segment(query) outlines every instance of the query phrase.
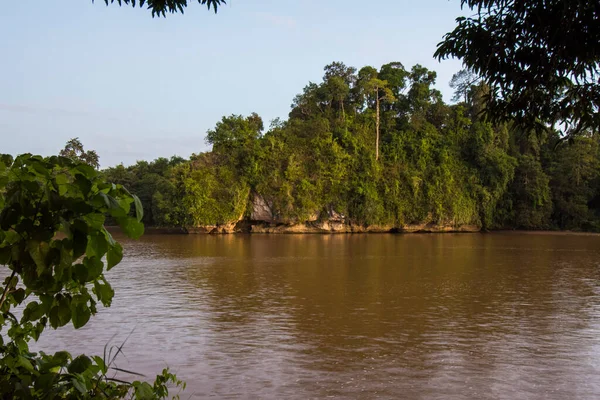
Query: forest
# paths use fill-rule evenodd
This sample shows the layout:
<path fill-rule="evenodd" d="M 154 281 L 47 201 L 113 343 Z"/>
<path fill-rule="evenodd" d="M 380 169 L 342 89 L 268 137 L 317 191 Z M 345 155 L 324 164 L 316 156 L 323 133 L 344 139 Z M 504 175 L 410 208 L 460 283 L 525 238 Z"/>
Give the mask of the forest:
<path fill-rule="evenodd" d="M 489 88 L 471 72 L 464 70 L 456 74 L 450 84 L 456 92 L 452 104 L 445 103 L 440 92 L 434 88 L 436 73 L 420 65 L 407 69 L 399 62 L 388 63 L 377 69 L 371 66 L 358 69 L 334 61 L 325 67 L 322 82 L 308 84 L 293 100 L 288 120 L 273 120 L 267 128 L 258 114 L 224 116 L 205 137 L 212 151 L 192 155 L 188 161 L 176 156 L 137 163 L 128 167 L 121 165 L 102 171 L 107 180 L 124 185 L 142 200 L 145 226 L 166 227 L 192 227 L 229 225 L 256 218 L 253 214 L 257 197 L 269 208 L 273 224 L 290 225 L 341 216 L 345 225 L 394 227 L 397 231 L 410 224 L 432 224 L 451 227 L 475 226 L 479 229 L 550 229 L 600 231 L 600 150 L 597 132 L 588 130 L 566 140 L 559 130 L 525 130 L 511 121 L 493 122 L 486 120 L 483 110 Z"/>

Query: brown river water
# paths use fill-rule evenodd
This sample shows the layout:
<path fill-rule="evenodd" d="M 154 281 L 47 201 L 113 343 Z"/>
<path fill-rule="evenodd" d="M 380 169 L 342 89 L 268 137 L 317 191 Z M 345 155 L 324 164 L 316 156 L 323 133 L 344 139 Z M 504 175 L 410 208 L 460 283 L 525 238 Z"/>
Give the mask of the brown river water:
<path fill-rule="evenodd" d="M 108 276 L 117 293 L 111 308 L 101 310 L 85 328 L 75 331 L 69 327 L 50 332 L 35 346 L 46 350 L 67 349 L 74 353 L 101 354 L 105 344 L 118 345 L 129 336 L 117 366 L 151 375 L 168 365 L 189 385 L 182 398 L 296 399 L 327 398 L 352 399 L 600 399 L 600 236 L 574 236 L 555 234 L 494 233 L 484 234 L 238 235 L 149 235 L 136 242 L 123 239 L 126 257 Z"/>

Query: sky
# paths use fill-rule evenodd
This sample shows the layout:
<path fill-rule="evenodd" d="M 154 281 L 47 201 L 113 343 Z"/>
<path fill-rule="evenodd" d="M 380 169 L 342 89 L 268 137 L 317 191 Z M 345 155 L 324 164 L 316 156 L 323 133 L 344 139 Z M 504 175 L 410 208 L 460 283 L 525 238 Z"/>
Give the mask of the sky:
<path fill-rule="evenodd" d="M 292 100 L 308 83 L 322 81 L 324 66 L 336 60 L 358 68 L 368 65 L 378 68 L 387 62 L 400 61 L 408 69 L 418 63 L 438 73 L 437 86 L 448 102 L 453 94 L 447 83 L 462 66 L 458 60 L 437 61 L 432 56 L 443 35 L 454 28 L 456 17 L 469 13 L 460 9 L 460 0 L 231 0 L 215 14 L 192 0 L 185 13 L 153 19 L 149 10 L 114 4 L 107 7 L 103 0 L 21 0 L 4 2 L 0 15 L 0 153 L 18 154 L 27 152 L 44 155 L 57 154 L 70 138 L 79 137 L 86 149 L 97 150 L 102 167 L 177 155 L 184 157 L 210 149 L 205 140 L 206 133 L 225 115 L 258 113 L 267 124 L 275 118 L 287 118 Z"/>

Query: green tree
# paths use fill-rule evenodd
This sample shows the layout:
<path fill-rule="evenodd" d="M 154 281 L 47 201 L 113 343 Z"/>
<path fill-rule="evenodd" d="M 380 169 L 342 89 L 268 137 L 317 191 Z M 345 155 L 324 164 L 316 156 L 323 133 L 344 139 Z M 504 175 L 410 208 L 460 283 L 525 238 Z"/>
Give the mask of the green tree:
<path fill-rule="evenodd" d="M 375 129 L 376 133 L 375 154 L 376 154 L 375 159 L 379 160 L 380 125 L 380 104 L 383 102 L 390 103 L 396 100 L 391 89 L 390 89 L 387 81 L 378 78 L 377 70 L 372 67 L 363 67 L 359 73 L 359 79 L 358 84 L 368 101 L 372 99 L 375 106 Z"/>
<path fill-rule="evenodd" d="M 105 398 L 113 399 L 127 397 L 144 398 L 164 398 L 168 395 L 167 383 L 181 383 L 166 370 L 156 378 L 154 385 L 137 381 L 130 384 L 108 378 L 114 360 L 96 356 L 90 357 L 83 355 L 74 358 L 63 350 L 52 355 L 30 352 L 28 342 L 38 339 L 48 326 L 56 329 L 71 323 L 75 329 L 83 327 L 96 312 L 99 305 L 110 307 L 114 292 L 103 273 L 120 263 L 124 250 L 104 227 L 106 216 L 110 214 L 128 237 L 137 238 L 143 234 L 143 210 L 139 199 L 121 186 L 108 183 L 90 166 L 62 157 L 45 158 L 25 154 L 13 159 L 7 155 L 0 155 L 0 265 L 5 265 L 9 272 L 4 282 L 0 299 L 0 397 L 28 399 Z M 16 309 L 22 309 L 21 317 L 17 317 Z"/>
<path fill-rule="evenodd" d="M 550 184 L 554 208 L 552 217 L 560 229 L 598 229 L 597 219 L 591 206 L 594 198 L 598 196 L 598 183 L 600 176 L 600 169 L 599 144 L 597 136 L 577 137 L 572 144 L 561 146 L 552 152 L 553 156 L 549 166 Z"/>
<path fill-rule="evenodd" d="M 465 67 L 471 70 L 483 79 L 491 89 L 486 113 L 496 120 L 511 120 L 526 130 L 561 127 L 566 135 L 572 135 L 600 128 L 600 84 L 598 80 L 600 73 L 600 27 L 597 1 L 576 0 L 461 0 L 461 6 L 476 10 L 474 16 L 457 18 L 457 27 L 445 36 L 434 54 L 439 59 L 454 57 L 461 59 Z"/>
<path fill-rule="evenodd" d="M 118 167 L 105 173 L 110 179 L 128 185 L 146 204 L 144 222 L 166 226 L 217 226 L 217 230 L 250 217 L 254 198 L 262 198 L 268 209 L 269 221 L 283 224 L 310 223 L 335 216 L 350 225 L 377 224 L 397 229 L 407 224 L 439 224 L 445 226 L 477 225 L 484 229 L 505 228 L 546 229 L 556 227 L 567 229 L 600 230 L 600 156 L 595 135 L 585 134 L 585 140 L 574 140 L 572 146 L 558 146 L 556 151 L 551 150 L 560 139 L 559 132 L 538 133 L 522 128 L 513 121 L 502 123 L 488 119 L 483 112 L 490 89 L 484 80 L 473 83 L 469 74 L 458 75 L 453 81 L 464 101 L 451 105 L 445 104 L 435 87 L 436 73 L 416 64 L 408 71 L 398 62 L 385 64 L 378 70 L 367 66 L 359 71 L 340 62 L 326 65 L 322 83 L 311 83 L 295 98 L 287 121 L 276 120 L 264 133 L 259 115 L 225 117 L 207 134 L 213 150 L 173 165 L 166 159 L 138 163 L 128 168 Z M 374 130 L 380 139 L 373 149 Z"/>
<path fill-rule="evenodd" d="M 263 122 L 259 115 L 254 113 L 245 118 L 239 115 L 232 115 L 228 117 L 223 117 L 221 121 L 217 123 L 215 129 L 207 131 L 206 141 L 213 146 L 213 153 L 220 158 L 219 162 L 227 164 L 234 170 L 238 171 L 241 178 L 248 182 L 252 181 L 256 177 L 257 171 L 257 141 L 261 134 L 264 128 Z"/>
<path fill-rule="evenodd" d="M 451 80 L 449 84 L 450 87 L 455 90 L 454 95 L 451 101 L 457 102 L 462 100 L 464 103 L 468 102 L 468 96 L 471 91 L 471 86 L 473 86 L 479 79 L 473 72 L 467 69 L 463 69 L 453 75 Z"/>
<path fill-rule="evenodd" d="M 99 157 L 97 153 L 93 150 L 85 151 L 82 142 L 77 138 L 73 138 L 68 141 L 65 146 L 60 152 L 59 155 L 70 159 L 74 161 L 83 162 L 97 169 L 99 168 Z"/>

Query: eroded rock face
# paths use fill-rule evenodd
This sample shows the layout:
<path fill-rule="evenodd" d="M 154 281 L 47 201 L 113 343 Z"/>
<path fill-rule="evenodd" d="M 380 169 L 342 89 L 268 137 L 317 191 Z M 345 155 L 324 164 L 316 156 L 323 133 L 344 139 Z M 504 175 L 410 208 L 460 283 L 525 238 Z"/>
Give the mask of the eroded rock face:
<path fill-rule="evenodd" d="M 391 225 L 373 225 L 365 226 L 363 225 L 349 224 L 333 221 L 321 221 L 323 222 L 283 225 L 277 225 L 262 223 L 250 225 L 250 233 L 289 234 L 296 233 L 395 233 L 415 233 L 419 232 L 428 233 L 455 232 L 476 232 L 480 231 L 479 226 L 471 225 L 457 226 L 428 224 L 418 225 L 408 225 L 399 227 Z"/>
<path fill-rule="evenodd" d="M 436 233 L 441 232 L 478 232 L 480 228 L 474 225 L 468 225 L 456 226 L 450 223 L 435 223 L 428 221 L 418 224 L 408 224 L 400 226 L 390 225 L 364 225 L 352 223 L 346 216 L 330 207 L 323 213 L 314 213 L 305 221 L 291 221 L 278 218 L 271 202 L 258 194 L 253 194 L 250 219 L 243 219 L 244 213 L 235 221 L 231 221 L 224 224 L 186 228 L 189 233 L 223 234 L 249 232 L 254 233 L 270 233 L 274 234 L 297 233 L 378 233 L 397 232 L 401 233 L 424 232 Z"/>
<path fill-rule="evenodd" d="M 272 223 L 276 222 L 272 207 L 272 203 L 268 202 L 260 195 L 254 193 L 252 204 L 252 210 L 251 214 L 250 219 L 256 221 L 263 221 L 268 223 Z"/>

